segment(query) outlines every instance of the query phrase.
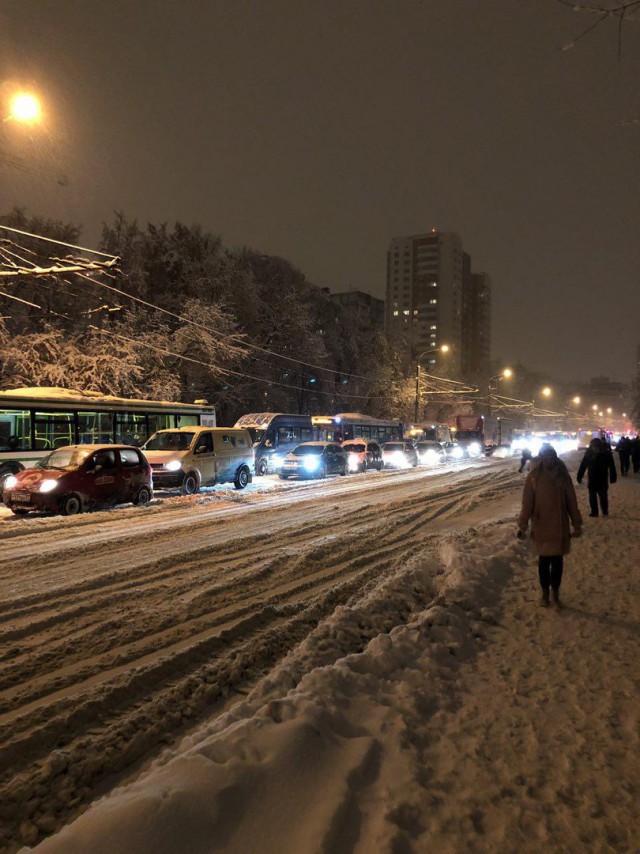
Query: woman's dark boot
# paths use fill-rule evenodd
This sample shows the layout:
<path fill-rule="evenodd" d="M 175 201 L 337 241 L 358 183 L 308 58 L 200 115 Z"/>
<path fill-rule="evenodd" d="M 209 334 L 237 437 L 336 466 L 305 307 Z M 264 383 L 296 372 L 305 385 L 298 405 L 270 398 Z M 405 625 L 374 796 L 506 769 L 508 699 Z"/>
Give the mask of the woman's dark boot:
<path fill-rule="evenodd" d="M 543 590 L 541 599 L 540 604 L 541 607 L 548 607 L 550 603 L 550 594 L 548 588 L 547 590 Z"/>
<path fill-rule="evenodd" d="M 561 602 L 559 598 L 559 591 L 557 590 L 553 590 L 553 602 L 555 607 L 559 609 L 563 607 Z"/>

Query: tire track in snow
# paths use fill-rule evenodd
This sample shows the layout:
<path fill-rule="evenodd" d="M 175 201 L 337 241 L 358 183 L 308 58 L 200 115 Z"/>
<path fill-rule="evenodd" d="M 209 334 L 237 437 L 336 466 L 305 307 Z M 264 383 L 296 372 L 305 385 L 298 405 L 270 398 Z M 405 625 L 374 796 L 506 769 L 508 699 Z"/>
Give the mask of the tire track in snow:
<path fill-rule="evenodd" d="M 289 496 L 268 497 L 268 504 L 212 510 L 193 506 L 169 512 L 174 525 L 164 526 L 162 512 L 131 519 L 127 531 L 121 517 L 100 524 L 96 543 L 89 529 L 65 541 L 66 554 L 57 546 L 58 525 L 17 539 L 30 548 L 29 573 L 34 578 L 8 587 L 0 630 L 3 671 L 0 694 L 0 768 L 0 841 L 17 840 L 21 820 L 58 826 L 90 800 L 105 777 L 119 771 L 168 740 L 187 722 L 193 723 L 219 701 L 272 666 L 339 605 L 357 598 L 366 586 L 386 575 L 397 562 L 425 547 L 431 521 L 462 513 L 477 494 L 505 495 L 521 481 L 503 468 L 482 466 L 466 474 L 450 473 L 425 478 L 408 471 L 395 478 L 374 478 L 385 486 L 353 478 L 342 491 L 332 481 L 317 492 L 300 489 L 292 506 Z M 261 515 L 260 534 L 237 536 L 248 508 Z M 100 764 L 82 759 L 88 744 L 104 758 Z M 4 582 L 11 565 L 2 555 L 0 579 Z M 38 558 L 38 541 L 49 545 Z M 426 490 L 416 495 L 416 481 Z"/>

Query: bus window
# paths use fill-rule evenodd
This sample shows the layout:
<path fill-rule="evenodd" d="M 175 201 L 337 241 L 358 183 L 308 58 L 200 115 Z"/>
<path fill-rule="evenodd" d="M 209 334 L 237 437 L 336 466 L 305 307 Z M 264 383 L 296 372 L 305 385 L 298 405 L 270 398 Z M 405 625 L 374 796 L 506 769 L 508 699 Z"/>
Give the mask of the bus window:
<path fill-rule="evenodd" d="M 74 418 L 72 413 L 56 412 L 47 413 L 35 412 L 35 450 L 45 449 L 50 450 L 63 446 L 75 444 Z"/>
<path fill-rule="evenodd" d="M 113 442 L 114 418 L 113 413 L 78 411 L 78 440 L 79 444 L 108 444 Z"/>
<path fill-rule="evenodd" d="M 140 446 L 145 443 L 148 438 L 146 424 L 146 416 L 142 414 L 128 413 L 117 413 L 116 418 L 116 442 L 128 445 Z"/>
<path fill-rule="evenodd" d="M 148 415 L 149 435 L 152 435 L 156 432 L 163 429 L 173 429 L 175 426 L 173 414 L 163 413 L 152 413 Z"/>
<path fill-rule="evenodd" d="M 277 447 L 282 447 L 283 445 L 300 444 L 302 440 L 301 437 L 301 428 L 298 426 L 289 426 L 287 427 L 279 427 L 277 433 Z"/>
<path fill-rule="evenodd" d="M 174 417 L 176 417 L 176 427 L 191 426 L 198 426 L 198 415 L 191 415 L 179 414 Z"/>
<path fill-rule="evenodd" d="M 8 450 L 29 449 L 31 444 L 31 427 L 30 412 L 27 410 L 0 410 L 0 450 Z"/>

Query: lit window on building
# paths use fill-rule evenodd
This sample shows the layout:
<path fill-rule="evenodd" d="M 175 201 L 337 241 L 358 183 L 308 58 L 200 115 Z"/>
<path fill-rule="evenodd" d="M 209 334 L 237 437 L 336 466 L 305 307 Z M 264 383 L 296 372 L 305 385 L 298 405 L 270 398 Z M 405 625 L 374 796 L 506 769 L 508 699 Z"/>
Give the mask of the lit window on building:
<path fill-rule="evenodd" d="M 433 298 L 429 300 L 429 304 L 433 305 L 438 303 L 436 298 Z"/>

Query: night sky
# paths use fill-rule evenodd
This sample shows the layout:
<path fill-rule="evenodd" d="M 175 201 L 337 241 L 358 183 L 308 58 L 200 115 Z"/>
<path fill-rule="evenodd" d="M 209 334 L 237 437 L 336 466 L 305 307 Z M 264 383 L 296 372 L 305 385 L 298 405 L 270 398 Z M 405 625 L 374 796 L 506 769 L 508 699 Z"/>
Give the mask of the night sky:
<path fill-rule="evenodd" d="M 289 259 L 317 284 L 339 290 L 355 287 L 383 297 L 388 239 L 434 228 L 459 231 L 476 271 L 486 271 L 493 277 L 493 356 L 568 380 L 604 375 L 627 382 L 633 378 L 640 333 L 640 123 L 623 123 L 640 117 L 640 18 L 625 23 L 619 60 L 616 21 L 606 21 L 568 51 L 560 49 L 595 19 L 552 0 L 253 0 L 0 0 L 0 80 L 34 84 L 47 106 L 46 126 L 28 133 L 5 122 L 0 127 L 0 148 L 22 156 L 29 173 L 0 164 L 0 213 L 20 204 L 33 213 L 83 224 L 83 242 L 93 246 L 116 209 L 139 221 L 199 223 L 232 246 L 246 245 Z"/>

